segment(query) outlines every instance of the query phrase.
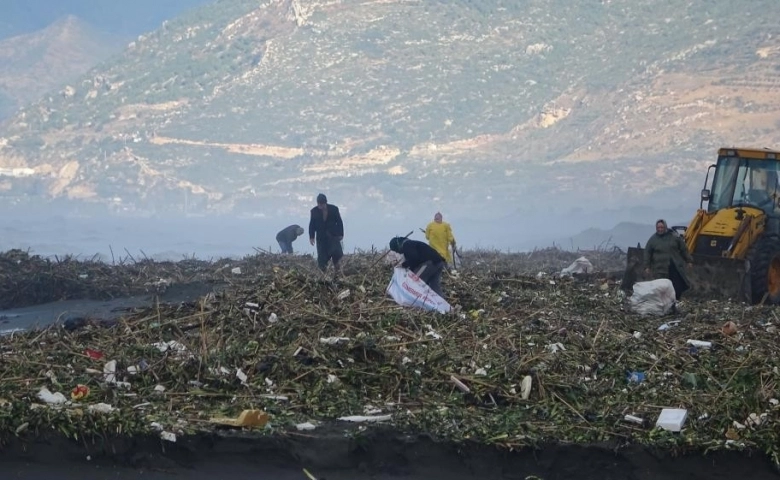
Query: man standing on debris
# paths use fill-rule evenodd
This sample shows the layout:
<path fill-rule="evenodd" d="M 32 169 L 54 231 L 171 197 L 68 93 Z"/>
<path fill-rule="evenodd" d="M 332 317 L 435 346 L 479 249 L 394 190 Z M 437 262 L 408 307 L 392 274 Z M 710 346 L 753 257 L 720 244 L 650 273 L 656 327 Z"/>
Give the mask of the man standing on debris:
<path fill-rule="evenodd" d="M 329 261 L 332 260 L 336 275 L 341 274 L 340 261 L 343 256 L 341 241 L 343 240 L 344 230 L 343 222 L 338 207 L 327 203 L 327 197 L 321 193 L 317 197 L 317 206 L 311 209 L 311 218 L 309 224 L 309 234 L 311 246 L 315 244 L 315 236 L 316 234 L 317 256 L 318 268 L 325 273 Z"/>
<path fill-rule="evenodd" d="M 283 229 L 277 233 L 276 238 L 283 254 L 293 254 L 293 249 L 292 244 L 298 237 L 304 233 L 304 229 L 297 224 L 295 225 L 291 225 Z"/>
<path fill-rule="evenodd" d="M 401 267 L 410 269 L 418 275 L 434 292 L 443 297 L 441 286 L 441 278 L 445 263 L 445 259 L 434 249 L 426 243 L 401 237 L 394 237 L 389 244 L 390 250 L 404 255 L 404 260 L 401 265 Z"/>
<path fill-rule="evenodd" d="M 431 247 L 437 251 L 445 260 L 448 265 L 452 263 L 453 259 L 450 253 L 450 244 L 455 251 L 456 243 L 450 224 L 443 221 L 442 213 L 438 212 L 434 215 L 434 220 L 427 225 L 425 232 L 425 236 Z"/>
<path fill-rule="evenodd" d="M 678 301 L 683 293 L 690 288 L 690 283 L 685 271 L 685 264 L 693 266 L 693 260 L 682 237 L 669 229 L 665 220 L 659 219 L 656 223 L 656 233 L 647 241 L 644 251 L 644 258 L 645 272 L 651 275 L 653 279 L 666 278 L 671 280 L 675 289 Z"/>

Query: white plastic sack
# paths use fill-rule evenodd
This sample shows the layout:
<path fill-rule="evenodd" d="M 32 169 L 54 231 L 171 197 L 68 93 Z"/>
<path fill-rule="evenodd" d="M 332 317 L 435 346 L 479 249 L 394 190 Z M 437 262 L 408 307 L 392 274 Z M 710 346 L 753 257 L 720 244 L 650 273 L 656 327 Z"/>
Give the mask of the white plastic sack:
<path fill-rule="evenodd" d="M 633 293 L 629 299 L 629 307 L 632 311 L 641 315 L 650 315 L 659 316 L 667 314 L 672 308 L 676 299 L 676 293 L 672 282 L 668 279 L 663 278 L 650 281 L 638 282 L 633 285 Z"/>
<path fill-rule="evenodd" d="M 590 273 L 595 269 L 591 263 L 586 257 L 582 256 L 577 259 L 568 267 L 562 270 L 560 274 L 562 276 L 570 276 L 573 274 L 585 274 Z"/>
<path fill-rule="evenodd" d="M 435 292 L 413 272 L 404 268 L 396 267 L 392 278 L 385 292 L 390 295 L 399 305 L 420 308 L 437 311 L 441 313 L 445 313 L 450 311 L 451 307 L 448 302 Z"/>

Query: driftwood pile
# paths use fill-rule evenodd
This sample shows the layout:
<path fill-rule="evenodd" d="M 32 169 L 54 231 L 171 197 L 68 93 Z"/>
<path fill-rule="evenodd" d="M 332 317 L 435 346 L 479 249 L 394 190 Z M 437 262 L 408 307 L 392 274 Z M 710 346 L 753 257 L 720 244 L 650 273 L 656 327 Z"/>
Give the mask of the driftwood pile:
<path fill-rule="evenodd" d="M 253 408 L 269 413 L 266 431 L 308 429 L 354 421 L 379 421 L 445 438 L 464 439 L 513 447 L 549 442 L 642 444 L 681 449 L 749 448 L 765 451 L 777 461 L 780 444 L 780 351 L 776 311 L 716 301 L 684 302 L 677 317 L 643 318 L 623 311 L 618 282 L 594 276 L 584 279 L 537 275 L 540 270 L 552 274 L 583 254 L 601 271 L 620 270 L 622 256 L 614 252 L 581 252 L 558 259 L 554 250 L 523 257 L 483 252 L 466 252 L 458 276 L 445 275 L 442 285 L 454 311 L 443 314 L 401 308 L 384 294 L 393 268 L 381 260 L 381 252 L 347 255 L 344 278 L 333 282 L 318 275 L 311 257 L 259 255 L 243 259 L 161 265 L 100 266 L 71 260 L 63 267 L 39 262 L 40 268 L 82 273 L 123 286 L 80 286 L 118 295 L 159 279 L 217 279 L 229 285 L 224 291 L 175 305 L 160 305 L 125 317 L 110 327 L 92 326 L 66 332 L 61 326 L 0 337 L 0 435 L 31 437 L 52 430 L 71 437 L 159 432 L 163 439 L 226 427 L 212 419 L 237 416 Z M 687 416 L 679 433 L 654 426 L 664 408 L 686 409 Z M 13 273 L 3 261 L 2 275 L 20 285 L 33 285 L 44 276 L 29 265 Z"/>

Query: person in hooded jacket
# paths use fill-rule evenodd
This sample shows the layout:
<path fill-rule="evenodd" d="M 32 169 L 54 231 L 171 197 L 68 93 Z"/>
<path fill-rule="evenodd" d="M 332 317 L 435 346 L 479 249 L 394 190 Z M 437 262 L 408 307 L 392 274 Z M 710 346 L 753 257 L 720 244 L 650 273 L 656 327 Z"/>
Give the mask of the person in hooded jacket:
<path fill-rule="evenodd" d="M 427 284 L 434 292 L 443 297 L 441 285 L 441 278 L 443 270 L 445 266 L 445 259 L 436 250 L 426 243 L 402 237 L 395 237 L 390 240 L 389 246 L 390 250 L 404 255 L 404 260 L 401 264 L 401 267 L 409 269 L 419 276 L 421 280 Z"/>
<path fill-rule="evenodd" d="M 292 244 L 299 236 L 303 235 L 304 230 L 300 225 L 295 224 L 287 227 L 278 232 L 276 236 L 276 239 L 280 247 L 283 254 L 294 254 Z"/>
<path fill-rule="evenodd" d="M 689 266 L 693 264 L 693 259 L 683 238 L 678 234 L 669 229 L 665 220 L 659 219 L 656 223 L 656 231 L 647 242 L 644 249 L 644 257 L 645 273 L 649 274 L 653 279 L 666 278 L 671 280 L 674 286 L 678 301 L 683 293 L 690 288 L 690 282 L 686 273 L 686 264 Z"/>

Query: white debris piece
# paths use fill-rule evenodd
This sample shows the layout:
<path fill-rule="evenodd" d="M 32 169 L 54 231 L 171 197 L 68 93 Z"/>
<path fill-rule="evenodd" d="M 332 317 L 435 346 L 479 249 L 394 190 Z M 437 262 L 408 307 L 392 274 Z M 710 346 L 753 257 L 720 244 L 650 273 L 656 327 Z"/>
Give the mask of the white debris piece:
<path fill-rule="evenodd" d="M 115 408 L 108 404 L 104 403 L 97 403 L 99 404 L 89 405 L 88 410 L 91 412 L 106 413 L 110 413 L 115 410 Z"/>
<path fill-rule="evenodd" d="M 48 404 L 63 404 L 67 402 L 66 398 L 61 392 L 53 393 L 46 388 L 47 387 L 42 387 L 38 394 L 37 393 L 38 398 Z"/>
<path fill-rule="evenodd" d="M 320 338 L 320 343 L 328 345 L 337 345 L 337 344 L 349 342 L 350 338 L 346 337 L 322 337 L 324 338 Z"/>
<path fill-rule="evenodd" d="M 182 354 L 187 350 L 186 346 L 175 340 L 173 340 L 166 342 L 158 342 L 153 344 L 160 352 L 164 353 L 169 351 L 173 351 L 178 354 Z"/>
<path fill-rule="evenodd" d="M 666 409 L 665 407 L 662 411 L 656 423 L 656 426 L 672 432 L 680 432 L 687 417 L 687 409 Z"/>
<path fill-rule="evenodd" d="M 164 393 L 166 389 L 166 387 L 158 384 L 154 387 L 154 391 L 159 394 Z"/>
<path fill-rule="evenodd" d="M 586 274 L 591 273 L 595 270 L 591 263 L 586 257 L 582 256 L 577 259 L 568 267 L 563 269 L 560 273 L 561 276 L 571 276 L 574 274 Z"/>
<path fill-rule="evenodd" d="M 172 442 L 176 442 L 176 436 L 173 432 L 162 431 L 160 435 L 160 437 L 164 440 Z"/>
<path fill-rule="evenodd" d="M 477 370 L 476 368 L 475 375 L 478 376 L 485 376 L 487 375 L 487 371 L 483 368 L 478 368 Z"/>
<path fill-rule="evenodd" d="M 676 300 L 676 293 L 673 284 L 670 279 L 662 278 L 655 280 L 635 283 L 633 287 L 633 293 L 629 298 L 629 309 L 633 312 L 643 316 L 660 316 L 668 314 L 672 309 Z"/>
<path fill-rule="evenodd" d="M 686 343 L 695 347 L 702 348 L 710 348 L 712 345 L 712 343 L 708 341 L 704 341 L 688 339 Z"/>
<path fill-rule="evenodd" d="M 278 321 L 278 317 L 276 313 L 271 313 L 268 318 L 268 322 L 271 323 L 277 323 Z"/>
<path fill-rule="evenodd" d="M 236 267 L 231 270 L 231 272 L 232 274 L 239 275 L 242 273 L 240 267 Z"/>
<path fill-rule="evenodd" d="M 525 376 L 521 383 L 521 395 L 522 399 L 526 400 L 529 398 L 532 386 L 532 376 Z"/>
<path fill-rule="evenodd" d="M 349 297 L 351 293 L 349 289 L 345 289 L 338 294 L 337 297 L 338 300 L 343 300 Z"/>
<path fill-rule="evenodd" d="M 236 377 L 240 380 L 243 385 L 246 385 L 247 379 L 248 381 L 248 377 L 239 367 L 236 372 Z"/>
<path fill-rule="evenodd" d="M 310 422 L 305 422 L 296 425 L 296 429 L 300 431 L 308 431 L 313 430 L 317 427 L 316 426 Z"/>
<path fill-rule="evenodd" d="M 365 406 L 364 407 L 364 414 L 367 415 L 376 415 L 382 413 L 382 410 L 373 406 L 374 405 L 367 405 Z"/>
<path fill-rule="evenodd" d="M 360 423 L 367 422 L 375 422 L 390 421 L 393 417 L 390 415 L 378 415 L 376 416 L 347 416 L 338 418 L 338 420 L 352 422 Z"/>
<path fill-rule="evenodd" d="M 550 353 L 555 353 L 559 351 L 560 350 L 564 351 L 566 350 L 563 344 L 559 342 L 558 342 L 554 344 L 550 344 L 545 347 Z"/>
<path fill-rule="evenodd" d="M 643 423 L 643 419 L 642 418 L 627 414 L 627 415 L 623 416 L 625 421 L 641 425 Z"/>
<path fill-rule="evenodd" d="M 117 364 L 116 360 L 111 360 L 105 364 L 103 369 L 104 379 L 108 384 L 116 384 L 116 368 Z"/>
<path fill-rule="evenodd" d="M 450 377 L 450 380 L 455 384 L 458 389 L 465 393 L 469 393 L 470 391 L 469 387 L 462 382 L 453 375 L 453 376 Z"/>
<path fill-rule="evenodd" d="M 425 324 L 424 327 L 428 329 L 428 333 L 427 331 L 425 335 L 431 337 L 435 339 L 441 339 L 442 337 L 441 335 L 434 331 L 432 326 L 429 324 Z"/>

